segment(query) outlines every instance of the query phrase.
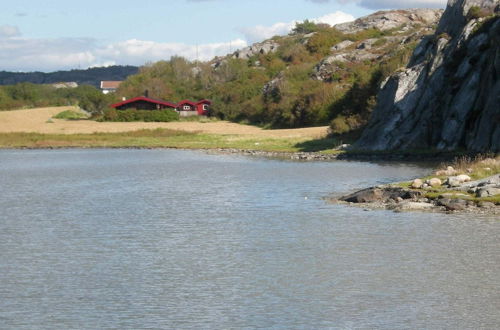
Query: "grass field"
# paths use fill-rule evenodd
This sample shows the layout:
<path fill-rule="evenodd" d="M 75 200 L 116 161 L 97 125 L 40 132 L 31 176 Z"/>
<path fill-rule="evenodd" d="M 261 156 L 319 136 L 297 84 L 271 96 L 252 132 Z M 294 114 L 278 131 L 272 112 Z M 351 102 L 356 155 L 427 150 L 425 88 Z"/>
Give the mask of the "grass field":
<path fill-rule="evenodd" d="M 253 150 L 290 152 L 305 151 L 315 151 L 332 152 L 331 149 L 338 144 L 334 139 L 327 138 L 327 127 L 320 127 L 296 129 L 266 130 L 254 126 L 244 125 L 222 121 L 153 123 L 135 122 L 129 123 L 99 122 L 88 120 L 67 120 L 54 118 L 58 114 L 64 111 L 71 110 L 78 111 L 72 107 L 54 107 L 24 110 L 4 111 L 0 113 L 0 148 L 7 148 L 94 147 L 155 147 L 199 149 L 231 148 Z"/>
<path fill-rule="evenodd" d="M 293 129 L 265 130 L 255 126 L 246 125 L 242 125 L 225 121 L 210 121 L 206 122 L 188 121 L 161 123 L 129 122 L 98 122 L 90 120 L 64 120 L 52 118 L 65 110 L 78 110 L 74 107 L 52 107 L 50 108 L 41 108 L 22 110 L 4 111 L 0 111 L 0 133 L 23 132 L 45 133 L 52 134 L 80 134 L 103 133 L 129 132 L 144 129 L 153 129 L 160 128 L 212 134 L 249 135 L 260 138 L 294 138 L 315 139 L 324 138 L 327 134 L 327 127 L 320 127 Z M 50 118 L 52 122 L 47 122 Z"/>

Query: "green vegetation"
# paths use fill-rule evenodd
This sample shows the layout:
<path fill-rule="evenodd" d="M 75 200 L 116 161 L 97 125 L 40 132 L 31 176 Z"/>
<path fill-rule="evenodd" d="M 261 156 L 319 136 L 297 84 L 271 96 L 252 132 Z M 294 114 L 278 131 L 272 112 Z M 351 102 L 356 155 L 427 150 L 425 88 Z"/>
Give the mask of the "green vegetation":
<path fill-rule="evenodd" d="M 76 88 L 56 88 L 50 85 L 43 85 L 28 83 L 21 83 L 14 85 L 0 86 L 0 110 L 9 110 L 25 108 L 45 107 L 54 106 L 65 106 L 78 105 L 83 109 L 88 111 L 93 115 L 101 114 L 111 103 L 117 101 L 116 95 L 111 94 L 105 95 L 97 89 L 91 86 L 83 85 Z"/>
<path fill-rule="evenodd" d="M 46 106 L 77 105 L 91 114 L 93 118 L 115 121 L 169 121 L 174 119 L 165 115 L 134 113 L 109 110 L 108 106 L 123 97 L 130 98 L 142 95 L 147 90 L 150 97 L 173 101 L 184 99 L 211 99 L 213 103 L 212 113 L 215 118 L 255 125 L 266 128 L 289 128 L 331 125 L 331 131 L 344 141 L 356 138 L 369 119 L 376 102 L 376 95 L 380 84 L 384 79 L 407 63 L 416 43 L 401 44 L 389 36 L 402 34 L 399 28 L 387 31 L 368 29 L 352 34 L 346 34 L 330 26 L 306 20 L 297 24 L 290 35 L 271 39 L 279 46 L 275 52 L 257 53 L 247 60 L 229 56 L 214 62 L 191 62 L 181 57 L 173 57 L 169 60 L 148 64 L 140 68 L 139 72 L 123 82 L 116 94 L 104 95 L 93 87 L 83 86 L 73 89 L 56 89 L 47 85 L 22 84 L 0 87 L 0 109 L 9 109 Z M 356 47 L 361 41 L 372 38 L 379 39 L 372 44 L 377 57 L 370 60 L 339 61 L 330 64 L 326 73 L 321 71 L 321 79 L 317 79 L 319 62 L 331 53 L 331 47 L 342 41 L 351 40 Z M 403 34 L 410 35 L 417 30 L 410 29 Z"/>
<path fill-rule="evenodd" d="M 322 151 L 332 153 L 331 146 L 337 144 L 333 138 L 313 141 L 306 138 L 262 138 L 243 135 L 229 135 L 201 134 L 165 129 L 156 129 L 154 130 L 141 130 L 130 132 L 112 133 L 76 134 L 67 135 L 62 134 L 14 133 L 0 133 L 0 148 L 51 148 L 80 147 L 84 148 L 91 147 L 121 148 L 128 147 L 161 148 L 206 149 L 220 149 L 218 148 L 281 152 Z"/>
<path fill-rule="evenodd" d="M 367 122 L 374 106 L 379 85 L 386 77 L 407 63 L 416 43 L 401 45 L 387 38 L 401 29 L 382 31 L 375 29 L 367 29 L 354 34 L 345 34 L 328 25 L 319 24 L 306 20 L 297 24 L 290 35 L 271 39 L 280 46 L 277 51 L 264 54 L 257 54 L 246 60 L 227 57 L 216 63 L 192 63 L 180 57 L 174 57 L 168 61 L 161 61 L 142 67 L 137 75 L 129 77 L 120 87 L 117 93 L 120 97 L 134 97 L 148 90 L 150 97 L 171 100 L 208 98 L 214 101 L 212 114 L 217 118 L 269 128 L 292 128 L 332 124 L 332 132 L 346 134 L 355 137 Z M 385 55 L 383 60 L 358 61 L 333 64 L 333 74 L 322 81 L 311 78 L 315 67 L 324 57 L 330 54 L 332 46 L 344 40 L 350 40 L 356 43 L 369 38 L 379 38 L 374 47 L 379 47 L 376 54 Z M 416 31 L 409 29 L 408 35 Z"/>
<path fill-rule="evenodd" d="M 486 17 L 492 14 L 491 12 L 485 9 L 478 6 L 472 6 L 469 10 L 466 17 L 467 17 L 468 20 L 477 19 L 481 18 Z"/>
<path fill-rule="evenodd" d="M 477 155 L 473 157 L 462 156 L 455 159 L 451 166 L 457 171 L 457 174 L 466 174 L 470 176 L 472 180 L 478 180 L 498 174 L 500 174 L 500 156 L 488 155 Z M 445 194 L 447 198 L 456 199 L 464 199 L 473 201 L 477 203 L 482 202 L 491 202 L 500 205 L 500 195 L 485 197 L 477 197 L 473 194 L 462 191 L 451 190 L 444 187 L 435 187 L 429 189 L 424 192 L 424 197 L 434 200 L 440 198 Z M 423 181 L 433 178 L 439 178 L 443 183 L 447 178 L 447 176 L 441 176 L 431 175 L 420 179 Z M 411 188 L 412 182 L 402 182 L 393 185 L 404 188 Z M 441 168 L 445 168 L 448 166 L 442 163 Z"/>
<path fill-rule="evenodd" d="M 144 122 L 168 122 L 175 121 L 179 120 L 179 114 L 173 110 L 136 110 L 138 109 L 120 110 L 110 109 L 106 111 L 100 120 L 102 121 L 125 122 L 143 121 Z"/>
<path fill-rule="evenodd" d="M 52 117 L 56 119 L 73 120 L 85 119 L 88 117 L 84 113 L 75 111 L 73 110 L 65 110 Z"/>

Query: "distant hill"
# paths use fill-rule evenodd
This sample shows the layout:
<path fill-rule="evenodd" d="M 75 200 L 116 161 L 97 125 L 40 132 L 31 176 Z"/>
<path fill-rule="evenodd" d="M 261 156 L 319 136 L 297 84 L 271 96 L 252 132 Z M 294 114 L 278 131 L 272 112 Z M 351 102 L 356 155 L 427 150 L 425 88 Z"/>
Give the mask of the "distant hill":
<path fill-rule="evenodd" d="M 80 70 L 60 71 L 48 73 L 40 72 L 14 72 L 0 71 L 0 85 L 11 85 L 24 82 L 28 82 L 38 84 L 48 84 L 62 82 L 76 82 L 80 85 L 84 84 L 99 87 L 101 80 L 124 80 L 129 76 L 138 73 L 139 68 L 134 66 L 111 66 L 109 67 L 97 67 L 84 70 Z"/>
<path fill-rule="evenodd" d="M 208 62 L 192 62 L 176 57 L 143 67 L 139 74 L 130 77 L 121 84 L 115 96 L 130 98 L 148 91 L 150 97 L 167 100 L 200 99 L 206 98 L 213 101 L 212 114 L 220 118 L 232 121 L 255 124 L 265 127 L 280 128 L 331 125 L 332 133 L 342 135 L 341 140 L 349 141 L 358 135 L 368 121 L 375 103 L 380 84 L 394 72 L 406 67 L 413 50 L 424 36 L 433 34 L 443 10 L 412 9 L 406 10 L 380 11 L 352 22 L 333 26 L 307 21 L 298 23 L 290 34 L 269 39 Z"/>

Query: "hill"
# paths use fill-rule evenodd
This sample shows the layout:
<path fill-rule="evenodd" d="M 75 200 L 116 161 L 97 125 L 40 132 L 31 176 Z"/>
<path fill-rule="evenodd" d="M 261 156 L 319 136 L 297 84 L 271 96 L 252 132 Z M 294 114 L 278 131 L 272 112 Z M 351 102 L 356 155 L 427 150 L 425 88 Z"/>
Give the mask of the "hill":
<path fill-rule="evenodd" d="M 361 138 L 356 144 L 356 148 L 370 150 L 399 150 L 418 149 L 463 150 L 478 152 L 500 152 L 500 0 L 450 0 L 435 34 L 424 39 L 414 52 L 408 67 L 390 78 L 379 93 L 377 106 L 369 123 Z"/>
<path fill-rule="evenodd" d="M 190 62 L 177 56 L 168 61 L 162 61 L 143 67 L 138 74 L 129 77 L 121 86 L 118 92 L 118 97 L 135 97 L 147 90 L 152 97 L 171 100 L 211 98 L 214 102 L 214 114 L 220 118 L 232 121 L 255 124 L 265 127 L 302 127 L 331 124 L 333 133 L 356 136 L 369 119 L 380 83 L 396 70 L 406 65 L 416 45 L 426 35 L 433 34 L 442 11 L 421 9 L 378 12 L 350 23 L 334 26 L 315 24 L 307 20 L 298 24 L 290 35 L 276 37 L 237 51 L 227 56 L 216 58 L 209 62 Z"/>
<path fill-rule="evenodd" d="M 137 73 L 140 68 L 133 66 L 110 66 L 108 67 L 97 67 L 84 70 L 80 70 L 60 71 L 48 73 L 40 72 L 14 72 L 0 71 L 0 85 L 11 85 L 19 83 L 50 84 L 62 82 L 75 82 L 80 85 L 84 84 L 93 86 L 97 88 L 100 86 L 100 81 L 105 80 L 124 80 L 129 76 Z"/>

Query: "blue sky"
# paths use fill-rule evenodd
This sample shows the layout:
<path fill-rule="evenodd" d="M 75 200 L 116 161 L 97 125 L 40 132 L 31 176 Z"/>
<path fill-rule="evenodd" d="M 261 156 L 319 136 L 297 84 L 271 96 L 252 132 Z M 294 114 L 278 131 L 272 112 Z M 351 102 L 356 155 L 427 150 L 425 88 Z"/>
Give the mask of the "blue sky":
<path fill-rule="evenodd" d="M 445 7 L 445 0 L 269 0 L 246 1 L 242 0 L 157 0 L 129 1 L 106 0 L 69 1 L 55 0 L 50 1 L 18 0 L 4 3 L 0 12 L 0 70 L 19 71 L 46 71 L 116 64 L 142 65 L 146 62 L 167 59 L 176 53 L 194 60 L 197 46 L 199 58 L 205 60 L 217 55 L 222 55 L 233 50 L 278 34 L 286 34 L 296 21 L 308 18 L 331 24 L 347 21 L 370 14 L 378 9 L 421 7 Z"/>

